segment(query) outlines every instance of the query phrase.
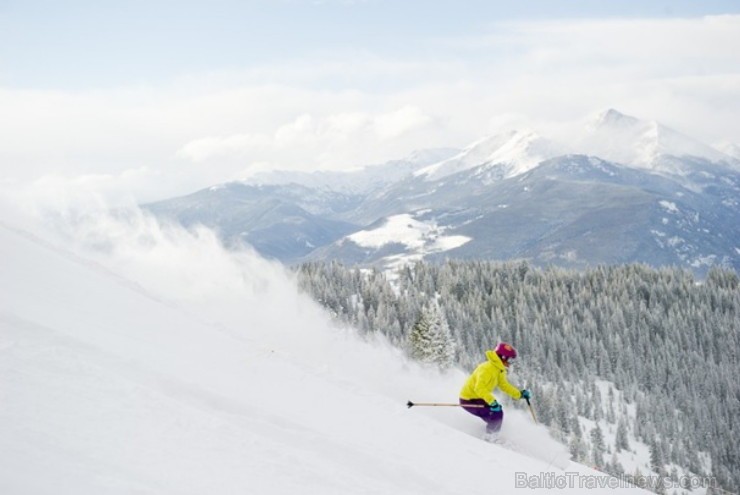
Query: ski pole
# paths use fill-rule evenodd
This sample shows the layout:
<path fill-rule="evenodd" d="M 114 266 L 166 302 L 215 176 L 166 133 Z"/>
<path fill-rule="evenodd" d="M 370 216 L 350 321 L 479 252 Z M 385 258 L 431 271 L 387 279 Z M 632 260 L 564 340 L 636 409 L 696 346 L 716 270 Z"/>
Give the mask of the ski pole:
<path fill-rule="evenodd" d="M 526 400 L 527 403 L 533 419 L 536 424 L 538 423 L 533 409 L 531 405 L 530 400 L 528 397 Z"/>
<path fill-rule="evenodd" d="M 470 404 L 448 403 L 415 403 L 411 401 L 407 401 L 407 407 L 410 408 L 416 406 L 446 407 L 467 407 L 476 408 L 489 407 L 481 404 Z"/>

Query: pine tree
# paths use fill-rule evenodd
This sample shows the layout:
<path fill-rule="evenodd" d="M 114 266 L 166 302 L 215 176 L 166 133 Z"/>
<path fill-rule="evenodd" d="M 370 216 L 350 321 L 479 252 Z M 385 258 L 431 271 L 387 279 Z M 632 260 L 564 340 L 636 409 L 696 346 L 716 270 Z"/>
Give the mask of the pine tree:
<path fill-rule="evenodd" d="M 445 317 L 437 303 L 433 302 L 423 308 L 417 321 L 410 332 L 407 346 L 411 357 L 423 363 L 434 364 L 442 369 L 446 369 L 453 364 L 456 346 Z"/>
<path fill-rule="evenodd" d="M 626 423 L 623 417 L 618 422 L 616 433 L 615 444 L 615 448 L 618 453 L 622 450 L 629 450 L 628 433 Z"/>
<path fill-rule="evenodd" d="M 569 411 L 570 405 L 565 399 L 565 395 L 562 392 L 557 394 L 556 410 L 557 428 L 565 434 L 570 433 L 571 422 L 569 417 L 570 409 Z"/>
<path fill-rule="evenodd" d="M 590 432 L 592 447 L 592 463 L 598 468 L 604 467 L 604 455 L 606 448 L 602 431 L 598 423 Z"/>
<path fill-rule="evenodd" d="M 607 411 L 606 418 L 608 422 L 612 424 L 616 422 L 616 416 L 614 408 L 615 395 L 614 394 L 613 387 L 610 386 L 609 388 L 607 406 Z"/>
<path fill-rule="evenodd" d="M 407 341 L 407 349 L 410 356 L 417 361 L 429 363 L 432 362 L 432 347 L 431 324 L 427 313 L 422 311 L 412 328 Z"/>
<path fill-rule="evenodd" d="M 580 436 L 573 434 L 571 437 L 569 444 L 569 449 L 571 457 L 574 461 L 579 462 L 583 462 L 587 459 L 588 450 L 587 446 L 583 440 Z"/>
<path fill-rule="evenodd" d="M 624 477 L 625 472 L 624 468 L 617 458 L 616 453 L 613 453 L 610 460 L 606 466 L 606 471 L 610 474 L 618 478 Z"/>
<path fill-rule="evenodd" d="M 657 438 L 653 438 L 650 444 L 650 466 L 653 471 L 659 474 L 663 474 L 664 470 L 664 464 L 665 464 L 663 452 L 660 443 Z"/>

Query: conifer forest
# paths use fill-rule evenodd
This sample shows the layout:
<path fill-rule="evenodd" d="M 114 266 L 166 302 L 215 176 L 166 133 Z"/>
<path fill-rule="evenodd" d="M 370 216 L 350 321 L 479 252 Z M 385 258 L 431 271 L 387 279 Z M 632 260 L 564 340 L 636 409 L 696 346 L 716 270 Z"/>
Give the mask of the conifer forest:
<path fill-rule="evenodd" d="M 296 268 L 300 286 L 339 320 L 366 334 L 380 334 L 428 366 L 443 368 L 453 365 L 469 371 L 485 359 L 484 352 L 500 341 L 511 342 L 520 353 L 510 381 L 531 389 L 539 421 L 549 425 L 553 434 L 569 444 L 573 458 L 613 474 L 625 473 L 615 454 L 630 449 L 631 437 L 649 445 L 651 470 L 665 476 L 676 476 L 676 467 L 696 475 L 714 476 L 724 489 L 737 491 L 740 486 L 740 298 L 740 283 L 736 272 L 713 268 L 704 280 L 698 280 L 688 271 L 676 268 L 653 268 L 643 265 L 601 266 L 584 271 L 534 267 L 525 262 L 448 261 L 442 264 L 418 263 L 390 272 L 344 266 L 335 262 L 306 263 Z M 607 442 L 599 424 L 607 424 L 616 431 L 612 442 Z M 592 421 L 595 427 L 585 432 L 579 417 Z M 608 381 L 608 390 L 597 385 Z M 450 397 L 456 398 L 457 390 L 450 390 Z"/>

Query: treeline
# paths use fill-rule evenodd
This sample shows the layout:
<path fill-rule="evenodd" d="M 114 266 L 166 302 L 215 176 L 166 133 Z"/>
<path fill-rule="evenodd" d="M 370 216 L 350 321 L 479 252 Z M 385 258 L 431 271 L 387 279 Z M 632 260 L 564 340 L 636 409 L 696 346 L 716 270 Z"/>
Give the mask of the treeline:
<path fill-rule="evenodd" d="M 455 341 L 454 362 L 469 370 L 482 360 L 484 351 L 503 339 L 517 347 L 522 357 L 516 380 L 529 385 L 538 397 L 538 410 L 543 421 L 557 429 L 570 443 L 575 456 L 619 475 L 621 467 L 610 454 L 625 447 L 627 430 L 650 446 L 653 469 L 670 476 L 664 469 L 670 464 L 681 466 L 696 474 L 715 476 L 724 487 L 740 487 L 740 319 L 740 283 L 736 273 L 713 268 L 700 284 L 690 272 L 675 268 L 654 269 L 641 265 L 599 267 L 583 272 L 556 268 L 536 269 L 525 262 L 511 263 L 470 261 L 435 264 L 419 263 L 389 275 L 379 271 L 345 267 L 337 263 L 309 263 L 298 267 L 299 285 L 337 317 L 364 332 L 381 332 L 397 345 L 407 347 L 409 335 L 426 307 L 432 303 L 440 307 Z M 597 420 L 606 419 L 617 430 L 617 445 L 604 445 L 601 431 L 582 432 L 575 415 Z M 612 403 L 596 385 L 598 379 L 612 381 L 620 391 L 621 403 Z M 705 473 L 697 451 L 710 453 L 712 473 Z M 633 405 L 634 415 L 627 414 L 627 404 Z"/>

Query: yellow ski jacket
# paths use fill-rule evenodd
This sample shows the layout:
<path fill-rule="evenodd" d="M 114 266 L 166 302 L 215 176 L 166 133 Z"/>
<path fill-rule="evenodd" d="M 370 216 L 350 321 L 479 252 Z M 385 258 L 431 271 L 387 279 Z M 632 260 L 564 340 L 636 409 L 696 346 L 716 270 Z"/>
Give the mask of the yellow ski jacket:
<path fill-rule="evenodd" d="M 515 387 L 508 382 L 506 369 L 503 363 L 499 357 L 492 349 L 486 352 L 487 359 L 489 360 L 477 366 L 464 385 L 460 393 L 460 397 L 467 400 L 478 399 L 483 399 L 489 404 L 496 400 L 493 394 L 493 390 L 498 387 L 514 399 L 521 399 L 521 392 Z"/>

